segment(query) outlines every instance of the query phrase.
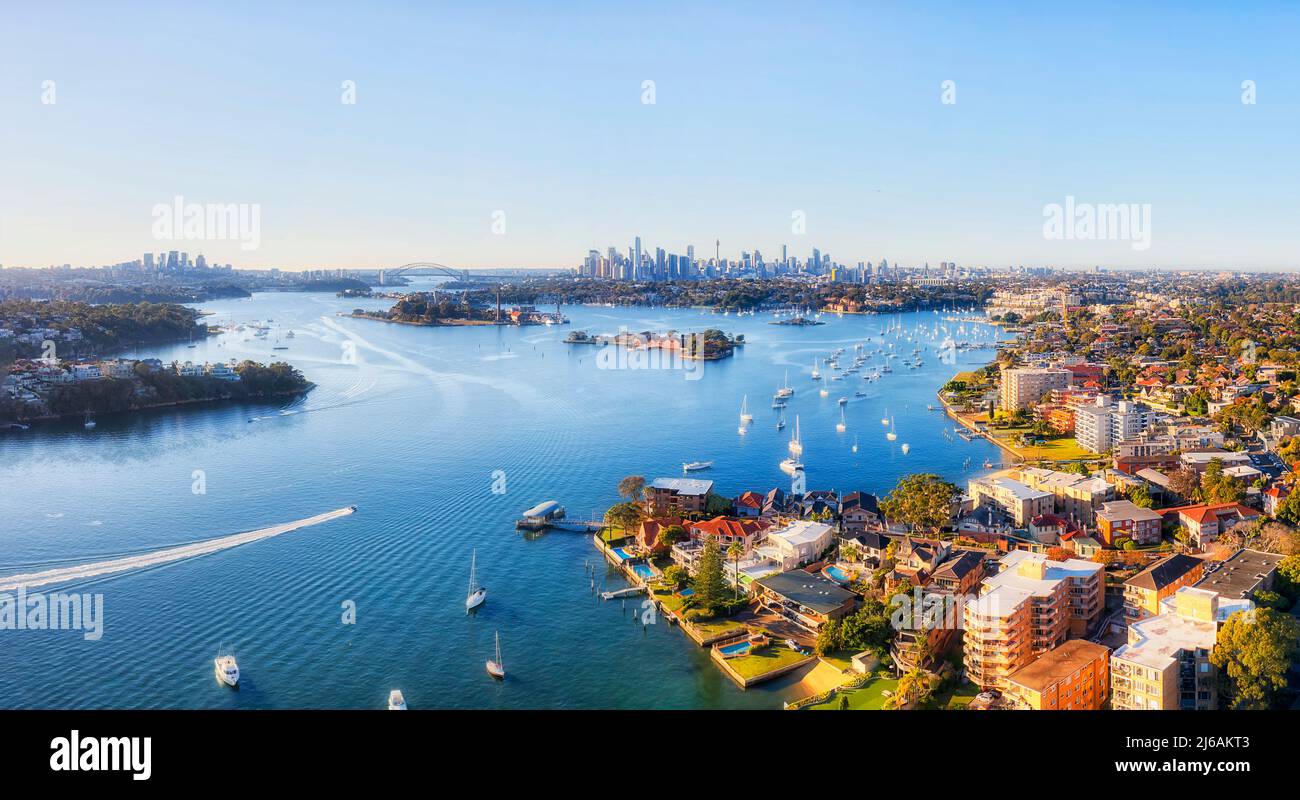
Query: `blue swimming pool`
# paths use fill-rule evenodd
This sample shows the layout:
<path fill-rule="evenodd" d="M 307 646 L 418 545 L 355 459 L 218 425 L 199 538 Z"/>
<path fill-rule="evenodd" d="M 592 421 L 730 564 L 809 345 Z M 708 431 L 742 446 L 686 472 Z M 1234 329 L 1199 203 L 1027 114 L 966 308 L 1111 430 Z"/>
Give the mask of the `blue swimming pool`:
<path fill-rule="evenodd" d="M 732 656 L 746 654 L 751 648 L 751 644 L 747 641 L 741 641 L 735 643 L 719 647 L 719 652 L 725 656 Z"/>
<path fill-rule="evenodd" d="M 822 571 L 826 576 L 835 581 L 842 584 L 851 582 L 851 577 L 841 569 L 833 565 L 827 567 Z"/>
<path fill-rule="evenodd" d="M 644 580 L 651 580 L 654 576 L 654 572 L 647 564 L 637 564 L 632 566 L 632 570 L 640 577 Z"/>
<path fill-rule="evenodd" d="M 612 549 L 611 552 L 621 561 L 626 561 L 634 557 L 621 547 L 617 547 Z"/>

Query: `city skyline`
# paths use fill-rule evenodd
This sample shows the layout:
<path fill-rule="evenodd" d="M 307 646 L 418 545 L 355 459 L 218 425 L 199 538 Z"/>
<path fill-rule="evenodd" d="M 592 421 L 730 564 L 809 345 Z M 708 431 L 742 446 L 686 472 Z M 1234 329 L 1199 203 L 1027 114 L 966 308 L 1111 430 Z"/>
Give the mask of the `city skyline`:
<path fill-rule="evenodd" d="M 589 247 L 623 246 L 635 234 L 675 252 L 720 240 L 839 252 L 848 264 L 885 256 L 896 262 L 1127 268 L 1279 270 L 1296 267 L 1290 231 L 1298 169 L 1289 151 L 1298 108 L 1288 78 L 1300 63 L 1289 44 L 1299 19 L 1291 9 L 1266 10 L 1249 18 L 1205 8 L 1175 19 L 1158 10 L 1059 10 L 1032 20 L 943 5 L 943 13 L 834 4 L 790 14 L 683 8 L 666 17 L 627 9 L 591 8 L 561 20 L 525 6 L 467 9 L 399 6 L 362 18 L 237 4 L 229 11 L 192 10 L 184 17 L 84 4 L 72 14 L 25 7 L 0 34 L 0 103 L 9 122 L 0 136 L 0 264 L 20 266 L 99 262 L 104 252 L 135 253 L 180 245 L 242 268 L 382 268 L 425 259 L 467 268 L 575 268 Z M 257 248 L 235 240 L 156 241 L 151 209 L 181 196 L 194 203 L 256 205 L 262 220 Z M 1076 200 L 1084 204 L 1136 204 L 1149 209 L 1149 248 L 1138 250 L 1127 239 L 1045 236 L 1047 208 Z M 198 28 L 217 48 L 181 48 Z M 1144 31 L 1163 30 L 1158 45 Z"/>

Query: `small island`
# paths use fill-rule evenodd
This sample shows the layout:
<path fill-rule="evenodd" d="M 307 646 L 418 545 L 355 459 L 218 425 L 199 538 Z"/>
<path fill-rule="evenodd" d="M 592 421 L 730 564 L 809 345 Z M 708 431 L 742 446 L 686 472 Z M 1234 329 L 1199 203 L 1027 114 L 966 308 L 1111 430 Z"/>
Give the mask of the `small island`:
<path fill-rule="evenodd" d="M 814 326 L 826 324 L 820 320 L 810 319 L 801 316 L 788 319 L 771 321 L 769 324 L 788 326 Z"/>
<path fill-rule="evenodd" d="M 617 334 L 590 334 L 585 331 L 573 331 L 564 339 L 567 344 L 588 344 L 602 346 L 615 346 L 633 350 L 660 350 L 688 360 L 717 360 L 733 356 L 735 347 L 744 345 L 744 334 L 731 336 L 718 329 L 708 329 L 697 333 L 682 333 L 672 330 L 660 333 L 646 331 L 638 333 L 624 331 Z"/>
<path fill-rule="evenodd" d="M 567 323 L 568 319 L 558 312 L 550 313 L 540 311 L 533 306 L 517 306 L 504 310 L 498 305 L 494 307 L 470 303 L 466 294 L 454 295 L 442 292 L 404 294 L 388 311 L 373 311 L 357 308 L 348 316 L 355 318 L 421 326 L 518 325 L 546 325 Z"/>

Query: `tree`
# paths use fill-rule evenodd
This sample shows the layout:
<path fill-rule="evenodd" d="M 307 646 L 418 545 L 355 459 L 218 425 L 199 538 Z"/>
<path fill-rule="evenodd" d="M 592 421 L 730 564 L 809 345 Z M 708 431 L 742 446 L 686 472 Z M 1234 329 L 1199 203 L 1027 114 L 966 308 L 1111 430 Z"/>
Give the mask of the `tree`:
<path fill-rule="evenodd" d="M 634 501 L 641 499 L 646 484 L 645 477 L 633 475 L 623 478 L 618 485 L 618 493 L 629 500 Z"/>
<path fill-rule="evenodd" d="M 674 588 L 679 588 L 686 582 L 688 575 L 685 569 L 681 566 L 677 564 L 673 564 L 664 569 L 663 576 L 663 580 Z"/>
<path fill-rule="evenodd" d="M 841 649 L 840 624 L 838 620 L 832 619 L 823 624 L 819 631 L 815 646 L 816 655 L 823 656 Z"/>
<path fill-rule="evenodd" d="M 1277 518 L 1293 525 L 1300 525 L 1300 489 L 1294 489 L 1290 493 L 1280 505 L 1276 513 Z"/>
<path fill-rule="evenodd" d="M 735 581 L 733 587 L 733 599 L 738 599 L 739 583 L 738 563 L 741 557 L 744 553 L 744 547 L 738 542 L 732 542 L 728 548 L 727 555 L 733 560 L 734 573 Z"/>
<path fill-rule="evenodd" d="M 1278 581 L 1277 590 L 1294 600 L 1300 600 L 1300 554 L 1289 556 L 1281 560 L 1277 568 L 1276 574 Z"/>
<path fill-rule="evenodd" d="M 1127 493 L 1127 499 L 1135 505 L 1142 508 L 1152 508 L 1154 504 L 1149 489 L 1144 482 L 1130 488 Z"/>
<path fill-rule="evenodd" d="M 1170 491 L 1189 502 L 1195 502 L 1201 495 L 1200 475 L 1194 470 L 1189 467 L 1183 467 L 1171 473 L 1168 487 Z"/>
<path fill-rule="evenodd" d="M 605 515 L 605 522 L 620 529 L 627 534 L 638 526 L 644 517 L 644 512 L 639 504 L 630 501 L 616 504 L 608 509 Z"/>
<path fill-rule="evenodd" d="M 1289 615 L 1269 608 L 1263 608 L 1250 612 L 1239 612 L 1229 617 L 1220 630 L 1209 661 L 1221 670 L 1226 698 L 1233 709 L 1265 709 L 1270 707 L 1277 692 L 1286 686 L 1286 674 L 1290 664 L 1290 655 L 1296 644 L 1298 632 L 1296 620 Z"/>
<path fill-rule="evenodd" d="M 850 703 L 848 695 L 841 693 L 838 703 L 838 710 L 850 710 Z"/>
<path fill-rule="evenodd" d="M 879 504 L 887 519 L 908 524 L 914 530 L 919 527 L 931 531 L 937 530 L 949 521 L 953 504 L 959 492 L 956 486 L 934 474 L 913 474 L 901 479 L 893 492 Z"/>
<path fill-rule="evenodd" d="M 725 596 L 726 583 L 723 571 L 723 564 L 720 546 L 716 538 L 712 536 L 705 536 L 694 584 L 694 599 L 698 605 L 712 613 L 716 613 L 726 601 Z"/>
<path fill-rule="evenodd" d="M 1201 487 L 1204 501 L 1211 504 L 1230 503 L 1237 503 L 1244 499 L 1245 493 L 1245 487 L 1239 479 L 1225 474 L 1222 459 L 1214 458 L 1209 463 L 1201 479 Z"/>

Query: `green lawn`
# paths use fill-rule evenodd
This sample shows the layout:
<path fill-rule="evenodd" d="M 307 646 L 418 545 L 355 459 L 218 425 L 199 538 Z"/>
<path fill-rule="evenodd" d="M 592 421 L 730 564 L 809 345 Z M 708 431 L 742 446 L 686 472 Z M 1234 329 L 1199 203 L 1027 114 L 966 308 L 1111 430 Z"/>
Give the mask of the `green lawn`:
<path fill-rule="evenodd" d="M 743 678 L 750 679 L 762 674 L 806 660 L 809 656 L 798 653 L 781 643 L 773 642 L 757 652 L 750 655 L 727 659 L 726 663 Z"/>
<path fill-rule="evenodd" d="M 966 708 L 979 692 L 979 688 L 971 684 L 964 684 L 936 695 L 924 708 L 932 709 L 954 710 Z"/>
<path fill-rule="evenodd" d="M 899 683 L 898 679 L 885 677 L 878 677 L 861 688 L 837 692 L 828 701 L 807 707 L 812 710 L 835 710 L 840 708 L 841 697 L 847 697 L 849 701 L 848 706 L 849 710 L 883 710 L 885 700 L 884 691 L 896 692 Z"/>
<path fill-rule="evenodd" d="M 1028 426 L 1002 429 L 990 428 L 989 433 L 1004 443 L 1028 461 L 1041 460 L 1068 461 L 1100 458 L 1097 454 L 1091 453 L 1079 447 L 1075 439 L 1068 437 L 1049 439 L 1042 445 L 1024 446 L 1019 443 L 1019 435 L 1030 432 Z"/>

